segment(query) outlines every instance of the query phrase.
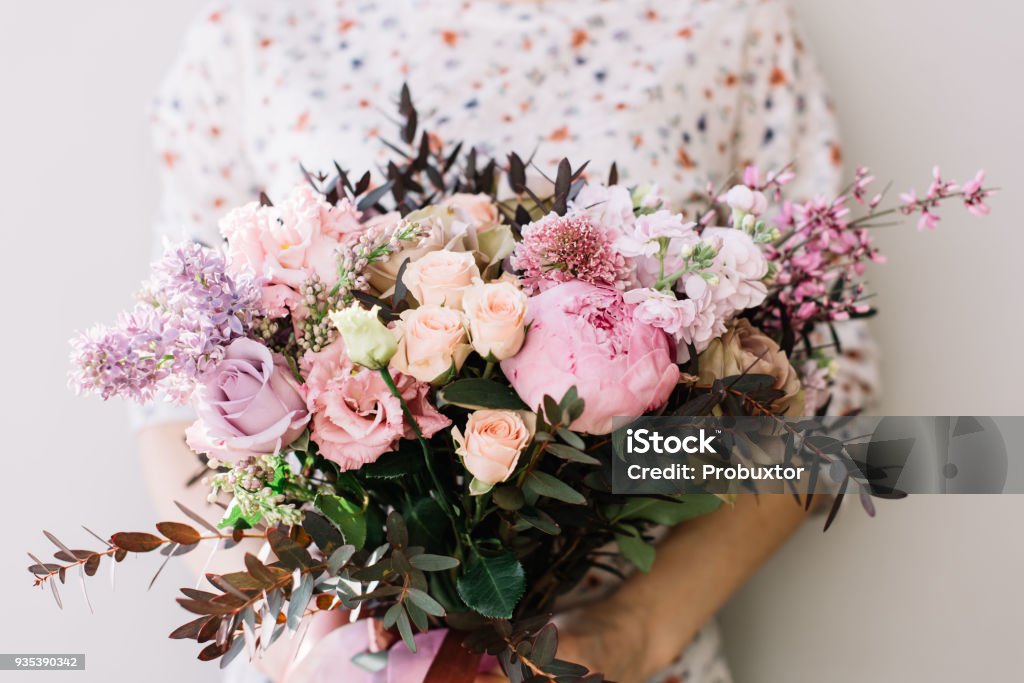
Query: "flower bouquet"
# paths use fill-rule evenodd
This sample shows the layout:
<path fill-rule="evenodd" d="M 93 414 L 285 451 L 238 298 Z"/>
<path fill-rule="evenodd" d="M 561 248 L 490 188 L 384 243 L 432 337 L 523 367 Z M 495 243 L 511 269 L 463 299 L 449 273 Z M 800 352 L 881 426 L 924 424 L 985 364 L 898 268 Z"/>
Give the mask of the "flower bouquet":
<path fill-rule="evenodd" d="M 178 603 L 194 617 L 170 636 L 204 643 L 199 659 L 228 662 L 243 652 L 253 658 L 284 634 L 300 632 L 317 613 L 334 612 L 348 622 L 370 619 L 377 637 L 367 642 L 363 625 L 350 661 L 396 680 L 468 680 L 491 654 L 511 680 L 597 681 L 601 675 L 557 658 L 556 603 L 592 572 L 624 573 L 623 562 L 648 571 L 655 559 L 654 533 L 730 503 L 730 494 L 624 495 L 611 487 L 613 417 L 718 415 L 809 416 L 825 414 L 836 346 L 811 340 L 846 319 L 870 315 L 861 278 L 867 261 L 881 261 L 868 230 L 887 214 L 920 214 L 922 227 L 933 227 L 939 203 L 956 197 L 977 215 L 986 213 L 981 176 L 959 188 L 937 176 L 926 196 L 907 195 L 897 209 L 882 211 L 863 168 L 840 198 L 783 201 L 789 168 L 765 176 L 750 167 L 727 192 L 708 188 L 706 206 L 690 219 L 673 210 L 657 188 L 620 185 L 614 166 L 604 185 L 564 160 L 550 177 L 514 153 L 500 163 L 418 131 L 416 111 L 405 89 L 400 102 L 401 136 L 383 182 L 344 171 L 313 176 L 275 204 L 268 197 L 231 211 L 220 223 L 223 245 L 171 245 L 133 307 L 111 327 L 96 327 L 73 340 L 73 388 L 104 397 L 191 402 L 198 416 L 185 438 L 208 467 L 209 500 L 224 509 L 217 522 L 179 505 L 191 523 L 163 522 L 156 533 L 120 532 L 103 538 L 101 550 L 74 550 L 52 535 L 57 563 L 32 557 L 36 583 L 56 587 L 72 569 L 91 576 L 103 561 L 157 550 L 168 559 L 207 546 L 212 552 L 256 538 L 259 552 L 240 555 L 238 572 L 207 575 L 204 589 L 183 588 Z M 800 439 L 787 457 L 839 468 L 842 490 L 885 495 L 867 486 L 848 451 Z M 812 480 L 795 498 L 809 507 L 816 485 Z"/>

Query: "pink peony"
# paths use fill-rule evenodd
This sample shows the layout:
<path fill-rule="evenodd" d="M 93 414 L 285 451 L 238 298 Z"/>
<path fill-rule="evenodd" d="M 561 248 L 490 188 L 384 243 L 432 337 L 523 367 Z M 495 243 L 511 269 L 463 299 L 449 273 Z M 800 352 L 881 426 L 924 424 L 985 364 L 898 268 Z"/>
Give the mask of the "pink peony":
<path fill-rule="evenodd" d="M 664 331 L 635 319 L 635 306 L 624 302 L 621 293 L 611 288 L 574 281 L 556 286 L 529 300 L 527 318 L 530 325 L 525 344 L 518 354 L 501 362 L 502 370 L 525 403 L 532 408 L 538 408 L 547 394 L 559 399 L 574 385 L 585 402 L 584 414 L 571 425 L 575 430 L 592 434 L 606 434 L 611 431 L 613 416 L 638 416 L 665 403 L 678 381 L 680 371 L 673 358 L 675 346 Z"/>
<path fill-rule="evenodd" d="M 400 438 L 416 438 L 412 428 L 405 421 L 400 401 L 393 396 L 378 372 L 354 365 L 349 359 L 340 337 L 320 353 L 307 353 L 302 360 L 308 392 L 308 405 L 313 414 L 311 435 L 325 457 L 339 464 L 343 470 L 357 469 L 395 448 Z M 450 425 L 450 421 L 436 410 L 427 399 L 428 386 L 408 376 L 396 374 L 395 381 L 424 435 L 428 437 Z"/>
<path fill-rule="evenodd" d="M 239 338 L 226 347 L 223 359 L 204 377 L 195 394 L 195 406 L 199 420 L 186 430 L 186 442 L 196 452 L 205 453 L 222 460 L 235 461 L 245 457 L 276 453 L 289 444 L 303 432 L 309 420 L 302 388 L 292 375 L 285 359 L 258 342 L 247 338 Z"/>

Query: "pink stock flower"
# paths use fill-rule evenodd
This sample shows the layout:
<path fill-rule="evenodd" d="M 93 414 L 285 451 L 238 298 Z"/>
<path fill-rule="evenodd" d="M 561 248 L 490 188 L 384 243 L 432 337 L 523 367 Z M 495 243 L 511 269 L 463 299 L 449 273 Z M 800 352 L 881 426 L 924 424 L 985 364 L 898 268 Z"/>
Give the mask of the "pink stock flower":
<path fill-rule="evenodd" d="M 400 401 L 391 393 L 378 372 L 354 365 L 348 358 L 343 341 L 339 338 L 319 353 L 307 353 L 302 359 L 308 393 L 308 406 L 313 415 L 311 435 L 325 457 L 340 465 L 342 470 L 352 470 L 374 461 L 382 454 L 395 448 L 400 438 L 416 438 L 411 426 L 406 423 Z M 450 425 L 450 421 L 436 410 L 429 402 L 427 396 L 428 387 L 405 375 L 396 374 L 394 380 L 426 438 Z"/>
<path fill-rule="evenodd" d="M 677 362 L 684 362 L 689 359 L 689 345 L 695 346 L 698 353 L 704 350 L 715 336 L 725 331 L 724 321 L 716 316 L 714 306 L 710 296 L 710 288 L 704 287 L 703 293 L 684 299 L 679 299 L 675 295 L 647 288 L 630 290 L 624 293 L 623 298 L 626 304 L 635 304 L 634 316 L 637 321 L 662 330 L 673 337 L 677 344 Z M 699 278 L 690 281 L 695 283 Z"/>
<path fill-rule="evenodd" d="M 614 246 L 623 255 L 631 257 L 654 257 L 659 250 L 661 240 L 685 240 L 689 243 L 694 243 L 700 239 L 694 230 L 695 224 L 691 222 L 685 222 L 680 214 L 674 214 L 667 210 L 660 210 L 652 213 L 639 216 L 632 226 L 628 227 L 625 233 L 615 240 Z M 677 251 L 684 244 L 681 242 L 669 247 L 669 251 Z"/>
<path fill-rule="evenodd" d="M 634 305 L 626 304 L 618 290 L 577 281 L 556 286 L 529 300 L 528 319 L 530 326 L 524 346 L 518 354 L 501 362 L 502 370 L 523 401 L 534 410 L 540 406 L 546 394 L 559 399 L 574 385 L 585 404 L 584 414 L 571 425 L 575 431 L 604 435 L 611 431 L 613 416 L 638 416 L 665 403 L 678 381 L 680 368 L 674 363 L 672 343 L 664 331 L 636 319 Z"/>
<path fill-rule="evenodd" d="M 768 263 L 762 250 L 745 231 L 732 228 L 711 227 L 704 230 L 701 238 L 715 242 L 718 247 L 718 253 L 712 264 L 711 270 L 718 278 L 718 284 L 710 289 L 717 317 L 726 320 L 742 310 L 760 305 L 766 299 L 767 287 L 763 281 L 768 272 Z M 690 287 L 689 280 L 701 277 L 694 275 L 688 278 L 685 286 Z"/>
<path fill-rule="evenodd" d="M 633 199 L 628 189 L 622 186 L 608 186 L 589 183 L 583 186 L 573 201 L 571 207 L 573 212 L 587 214 L 595 224 L 606 230 L 610 231 L 615 235 L 626 233 L 634 220 Z"/>
<path fill-rule="evenodd" d="M 238 338 L 225 348 L 223 359 L 202 379 L 196 390 L 194 403 L 199 420 L 186 430 L 186 441 L 194 451 L 232 462 L 245 457 L 276 453 L 289 444 L 303 432 L 309 420 L 303 389 L 292 375 L 285 359 L 261 344 L 248 338 Z"/>

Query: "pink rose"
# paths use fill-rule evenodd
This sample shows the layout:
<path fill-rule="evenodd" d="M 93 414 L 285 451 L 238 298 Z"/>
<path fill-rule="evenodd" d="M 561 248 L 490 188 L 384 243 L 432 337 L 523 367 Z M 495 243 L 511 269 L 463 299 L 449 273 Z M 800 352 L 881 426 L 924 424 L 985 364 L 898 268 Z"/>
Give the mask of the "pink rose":
<path fill-rule="evenodd" d="M 468 343 L 464 313 L 454 309 L 433 305 L 425 305 L 415 309 L 404 311 L 392 329 L 398 341 L 398 348 L 390 364 L 401 373 L 411 375 L 422 382 L 430 383 L 444 379 L 461 368 L 472 348 Z"/>
<path fill-rule="evenodd" d="M 240 337 L 226 347 L 224 358 L 204 377 L 195 394 L 195 406 L 199 418 L 186 432 L 186 441 L 193 450 L 224 460 L 235 461 L 245 457 L 276 453 L 287 446 L 303 432 L 310 418 L 302 388 L 292 375 L 285 359 L 258 342 Z"/>
<path fill-rule="evenodd" d="M 290 229 L 306 234 L 321 234 L 342 241 L 348 236 L 362 231 L 361 214 L 348 198 L 343 198 L 335 205 L 329 204 L 323 196 L 305 182 L 294 187 L 288 195 L 278 206 L 280 217 Z"/>
<path fill-rule="evenodd" d="M 557 286 L 529 300 L 527 321 L 530 325 L 525 344 L 518 354 L 501 363 L 502 370 L 519 395 L 529 407 L 538 408 L 546 394 L 559 399 L 574 385 L 585 402 L 584 414 L 571 425 L 574 430 L 594 434 L 606 434 L 611 431 L 613 416 L 638 416 L 663 404 L 677 384 L 680 372 L 673 359 L 674 345 L 664 331 L 635 319 L 634 306 L 625 303 L 619 291 L 574 280 Z"/>
<path fill-rule="evenodd" d="M 442 206 L 454 208 L 462 214 L 464 218 L 477 226 L 486 226 L 498 223 L 499 216 L 497 207 L 490 196 L 483 194 L 455 193 L 439 203 Z"/>
<path fill-rule="evenodd" d="M 480 281 L 480 272 L 472 253 L 442 250 L 428 253 L 416 260 L 409 263 L 404 274 L 403 281 L 411 294 L 421 305 L 442 305 L 450 308 L 461 309 L 464 291 L 475 282 Z"/>
<path fill-rule="evenodd" d="M 494 485 L 507 480 L 514 470 L 523 451 L 531 442 L 535 433 L 536 415 L 527 411 L 497 410 L 477 410 L 468 417 L 464 433 L 459 431 L 457 427 L 452 427 L 452 437 L 456 447 L 456 453 L 462 458 L 463 464 L 476 481 L 470 488 L 474 495 L 486 492 Z"/>
<path fill-rule="evenodd" d="M 311 435 L 325 457 L 339 464 L 343 470 L 357 469 L 363 465 L 375 461 L 381 454 L 394 450 L 400 438 L 416 438 L 412 428 L 406 423 L 400 402 L 390 391 L 378 372 L 354 365 L 349 359 L 340 337 L 319 353 L 307 353 L 302 360 L 306 381 L 308 405 L 313 414 Z M 405 375 L 395 375 L 395 382 L 425 436 L 429 437 L 449 425 L 450 421 L 436 410 L 427 399 L 428 387 Z"/>
<path fill-rule="evenodd" d="M 333 284 L 337 279 L 339 247 L 344 236 L 359 231 L 358 214 L 346 201 L 333 207 L 308 186 L 297 186 L 278 207 L 250 203 L 232 211 L 219 222 L 220 231 L 227 241 L 227 253 L 231 268 L 236 271 L 248 270 L 267 279 L 267 286 L 283 285 L 296 290 L 313 276 L 319 277 L 324 283 Z M 278 292 L 268 296 L 276 302 L 286 301 Z"/>

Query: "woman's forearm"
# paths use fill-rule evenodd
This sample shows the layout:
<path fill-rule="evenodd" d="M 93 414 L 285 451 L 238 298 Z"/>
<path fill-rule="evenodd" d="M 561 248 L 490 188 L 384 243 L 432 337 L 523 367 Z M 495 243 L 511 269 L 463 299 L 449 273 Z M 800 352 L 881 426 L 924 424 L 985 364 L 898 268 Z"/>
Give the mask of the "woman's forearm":
<path fill-rule="evenodd" d="M 672 662 L 693 638 L 696 633 L 758 568 L 800 525 L 806 513 L 789 495 L 740 495 L 734 506 L 724 506 L 715 512 L 677 527 L 659 544 L 655 563 L 650 573 L 634 575 L 607 601 L 594 608 L 606 614 L 619 614 L 624 625 L 633 630 L 642 629 L 633 645 L 643 653 L 636 665 L 637 680 L 644 680 Z"/>
<path fill-rule="evenodd" d="M 143 474 L 152 500 L 161 520 L 172 520 L 188 522 L 173 502 L 179 501 L 214 524 L 222 517 L 223 509 L 208 502 L 207 497 L 210 489 L 198 482 L 189 487 L 187 483 L 201 470 L 201 463 L 184 442 L 184 433 L 189 422 L 172 422 L 146 427 L 139 431 L 138 438 Z M 207 566 L 210 550 L 202 546 L 182 558 L 197 573 L 206 568 L 207 572 L 221 573 L 236 571 L 242 567 L 242 557 L 235 547 L 230 550 L 219 550 Z M 259 552 L 259 543 L 247 542 L 239 545 L 247 552 Z"/>

